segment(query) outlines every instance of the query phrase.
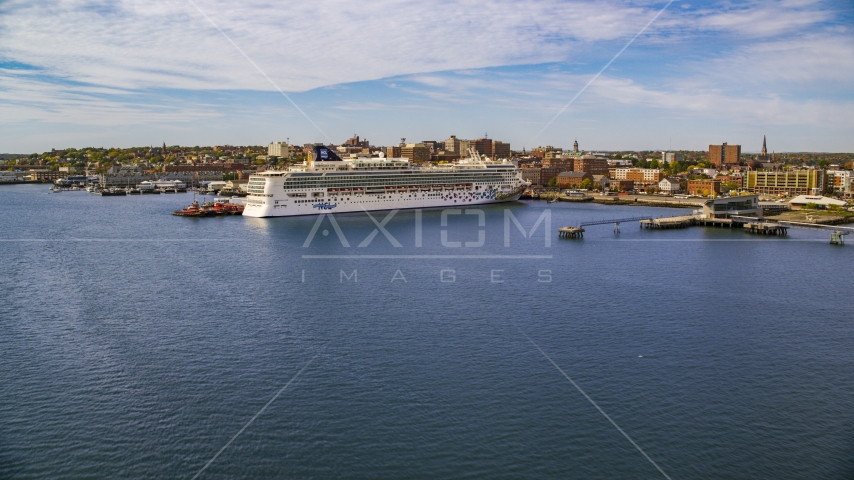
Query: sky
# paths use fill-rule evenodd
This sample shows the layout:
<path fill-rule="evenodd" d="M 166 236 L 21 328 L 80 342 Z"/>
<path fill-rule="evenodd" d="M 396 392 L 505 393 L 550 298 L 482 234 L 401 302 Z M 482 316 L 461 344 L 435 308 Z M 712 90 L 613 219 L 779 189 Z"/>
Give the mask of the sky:
<path fill-rule="evenodd" d="M 583 150 L 706 150 L 709 144 L 741 144 L 744 152 L 758 152 L 766 134 L 770 151 L 854 152 L 854 2 L 847 0 L 646 1 L 471 0 L 466 2 L 389 0 L 364 2 L 316 0 L 300 2 L 269 0 L 6 0 L 0 3 L 0 153 L 33 153 L 57 148 L 122 147 L 153 145 L 264 145 L 273 141 L 342 143 L 355 133 L 377 145 L 458 138 L 488 138 L 509 142 L 514 151 L 544 145 L 568 147 L 577 139 Z"/>

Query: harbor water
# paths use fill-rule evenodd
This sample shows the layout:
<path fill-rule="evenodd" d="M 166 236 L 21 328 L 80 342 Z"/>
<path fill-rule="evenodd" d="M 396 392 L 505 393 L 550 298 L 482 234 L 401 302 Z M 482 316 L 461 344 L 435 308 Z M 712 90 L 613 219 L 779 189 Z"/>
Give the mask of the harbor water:
<path fill-rule="evenodd" d="M 758 236 L 727 228 L 638 229 L 638 221 L 587 227 L 583 239 L 558 239 L 557 228 L 590 220 L 686 214 L 690 210 L 533 201 L 455 209 L 263 219 L 239 217 L 181 218 L 170 214 L 192 202 L 192 194 L 102 197 L 81 192 L 48 193 L 47 186 L 19 185 L 0 187 L 0 441 L 0 478 L 309 478 L 655 478 L 786 479 L 854 477 L 854 305 L 852 297 L 853 246 L 830 246 L 828 232 L 792 228 L 786 236 Z"/>

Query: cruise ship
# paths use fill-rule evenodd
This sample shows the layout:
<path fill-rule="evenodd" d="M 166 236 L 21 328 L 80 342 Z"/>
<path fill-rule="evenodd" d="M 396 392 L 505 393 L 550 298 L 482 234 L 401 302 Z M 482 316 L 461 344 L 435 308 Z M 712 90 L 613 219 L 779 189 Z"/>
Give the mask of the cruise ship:
<path fill-rule="evenodd" d="M 472 149 L 469 157 L 452 164 L 422 167 L 412 166 L 407 158 L 362 157 L 340 158 L 335 152 L 324 146 L 315 146 L 309 160 L 286 170 L 263 172 L 249 176 L 246 205 L 243 215 L 253 217 L 291 216 L 401 209 L 455 207 L 488 204 L 518 200 L 529 185 L 522 177 L 515 165 L 507 161 L 482 160 Z"/>

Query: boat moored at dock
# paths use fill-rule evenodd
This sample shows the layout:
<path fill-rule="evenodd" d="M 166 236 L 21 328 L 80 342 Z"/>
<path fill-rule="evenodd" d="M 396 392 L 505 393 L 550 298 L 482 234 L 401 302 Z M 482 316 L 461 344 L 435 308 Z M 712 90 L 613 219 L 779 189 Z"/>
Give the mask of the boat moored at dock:
<path fill-rule="evenodd" d="M 521 176 L 516 166 L 510 162 L 483 160 L 471 149 L 470 157 L 453 164 L 424 167 L 413 167 L 406 158 L 354 157 L 342 159 L 326 146 L 315 146 L 311 158 L 302 164 L 282 171 L 268 171 L 250 176 L 247 188 L 248 194 L 244 215 L 254 217 L 273 217 L 399 209 L 455 207 L 498 203 L 518 200 L 529 185 Z"/>

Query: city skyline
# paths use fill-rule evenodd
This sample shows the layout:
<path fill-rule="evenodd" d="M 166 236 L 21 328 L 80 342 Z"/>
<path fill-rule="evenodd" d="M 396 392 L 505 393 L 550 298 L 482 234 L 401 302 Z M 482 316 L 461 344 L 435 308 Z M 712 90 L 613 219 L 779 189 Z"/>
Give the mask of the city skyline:
<path fill-rule="evenodd" d="M 157 145 L 262 145 L 288 137 L 295 143 L 342 141 L 356 131 L 376 145 L 395 145 L 402 136 L 414 141 L 488 136 L 509 142 L 515 151 L 545 145 L 568 147 L 578 137 L 586 150 L 702 150 L 721 142 L 742 145 L 745 153 L 760 152 L 762 135 L 768 134 L 769 149 L 778 152 L 854 152 L 854 127 L 852 5 L 843 1 L 674 2 L 661 12 L 667 2 L 531 2 L 520 16 L 518 2 L 432 5 L 375 3 L 357 8 L 336 1 L 282 9 L 249 2 L 237 7 L 214 1 L 136 5 L 130 1 L 111 4 L 80 0 L 59 3 L 7 1 L 0 9 L 4 43 L 0 47 L 0 107 L 2 111 L 1 153 L 26 153 L 67 147 Z M 539 131 L 660 11 L 660 16 L 540 135 Z M 280 87 L 306 114 L 308 121 L 273 85 Z M 317 34 L 317 18 L 333 35 Z"/>

